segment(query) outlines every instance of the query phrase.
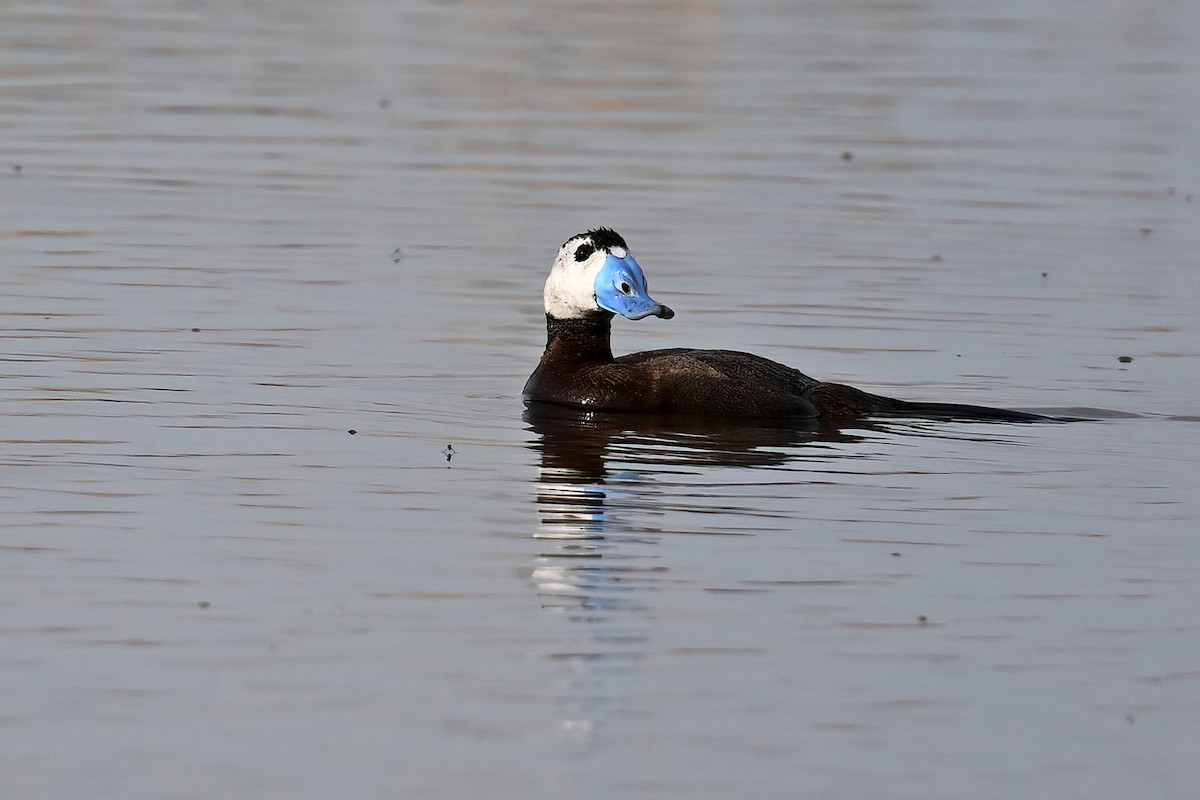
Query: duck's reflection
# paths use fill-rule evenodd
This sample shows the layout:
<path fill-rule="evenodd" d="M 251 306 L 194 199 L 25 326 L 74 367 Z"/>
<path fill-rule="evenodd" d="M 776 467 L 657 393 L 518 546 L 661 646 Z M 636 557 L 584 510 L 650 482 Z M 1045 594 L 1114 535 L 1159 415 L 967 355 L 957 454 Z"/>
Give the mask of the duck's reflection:
<path fill-rule="evenodd" d="M 545 656 L 564 665 L 560 735 L 581 750 L 589 750 L 606 737 L 610 721 L 641 712 L 637 705 L 623 705 L 626 693 L 618 678 L 663 647 L 658 617 L 678 614 L 687 594 L 665 590 L 691 582 L 689 576 L 671 573 L 664 554 L 678 551 L 659 545 L 663 537 L 683 534 L 677 512 L 699 512 L 706 521 L 693 535 L 738 534 L 721 526 L 723 516 L 733 523 L 754 517 L 755 510 L 744 505 L 734 510 L 704 492 L 714 468 L 813 471 L 813 481 L 828 481 L 828 461 L 871 458 L 878 448 L 857 446 L 869 439 L 884 443 L 896 436 L 1006 440 L 1002 427 L 983 434 L 976 428 L 956 429 L 932 422 L 857 421 L 845 429 L 811 424 L 748 422 L 591 413 L 541 405 L 529 407 L 524 417 L 532 434 L 529 446 L 539 455 L 539 476 L 535 491 L 540 520 L 534 535 L 542 544 L 533 564 L 532 580 L 543 607 L 562 614 L 574 622 Z"/>
<path fill-rule="evenodd" d="M 534 536 L 549 545 L 538 555 L 532 577 L 545 606 L 566 612 L 577 620 L 598 621 L 617 609 L 639 610 L 638 590 L 651 590 L 667 570 L 659 561 L 656 545 L 662 532 L 657 523 L 663 513 L 657 477 L 699 466 L 767 467 L 782 464 L 815 447 L 828 447 L 831 442 L 857 441 L 860 436 L 812 423 L 767 424 L 708 419 L 596 413 L 540 404 L 529 407 L 524 417 L 535 437 L 530 445 L 541 454 L 537 498 L 540 520 Z"/>

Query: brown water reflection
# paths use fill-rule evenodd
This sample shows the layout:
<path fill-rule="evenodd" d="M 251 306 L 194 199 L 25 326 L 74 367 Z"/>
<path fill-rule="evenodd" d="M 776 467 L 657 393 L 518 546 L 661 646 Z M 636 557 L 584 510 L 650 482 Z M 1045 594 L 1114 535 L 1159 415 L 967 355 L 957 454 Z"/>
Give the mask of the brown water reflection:
<path fill-rule="evenodd" d="M 648 468 L 658 473 L 685 466 L 753 468 L 780 464 L 798 456 L 784 449 L 843 437 L 833 427 L 821 432 L 816 420 L 773 427 L 722 420 L 605 414 L 534 404 L 523 415 L 536 437 L 531 446 L 540 457 L 537 501 L 541 520 L 534 537 L 554 547 L 539 553 L 532 577 L 540 596 L 550 607 L 566 610 L 572 618 L 596 622 L 607 612 L 644 606 L 636 594 L 671 576 L 669 567 L 661 564 L 652 549 L 664 532 L 652 522 L 656 517 L 653 479 L 645 479 L 629 469 Z M 650 524 L 635 524 L 628 515 L 637 510 Z M 625 461 L 624 470 L 609 470 L 609 460 Z"/>
<path fill-rule="evenodd" d="M 753 536 L 753 519 L 778 516 L 752 505 L 694 501 L 689 493 L 675 491 L 662 478 L 730 469 L 751 486 L 753 470 L 782 468 L 795 461 L 811 474 L 808 483 L 827 483 L 831 472 L 855 470 L 856 455 L 839 445 L 852 445 L 897 433 L 908 438 L 968 439 L 973 442 L 998 444 L 1019 442 L 1004 435 L 1005 424 L 982 425 L 966 436 L 949 423 L 862 421 L 838 424 L 815 420 L 752 420 L 604 413 L 533 402 L 523 416 L 534 438 L 529 446 L 538 456 L 537 503 L 541 519 L 534 538 L 556 547 L 539 553 L 532 578 L 549 606 L 573 612 L 573 617 L 596 623 L 605 613 L 637 601 L 637 591 L 671 578 L 669 567 L 660 563 L 653 547 L 663 535 L 688 531 L 662 526 L 663 509 L 679 508 L 737 519 L 736 525 L 704 531 L 706 535 Z M 759 586 L 779 582 L 751 581 Z"/>

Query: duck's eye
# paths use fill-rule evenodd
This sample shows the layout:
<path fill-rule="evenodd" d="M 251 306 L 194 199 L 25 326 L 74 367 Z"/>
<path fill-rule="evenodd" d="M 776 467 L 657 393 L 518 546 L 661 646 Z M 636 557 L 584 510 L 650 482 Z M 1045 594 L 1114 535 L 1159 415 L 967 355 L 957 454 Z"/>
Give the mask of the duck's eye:
<path fill-rule="evenodd" d="M 581 262 L 587 260 L 595 250 L 594 246 L 590 244 L 581 244 L 576 250 L 574 256 L 575 260 Z"/>
<path fill-rule="evenodd" d="M 626 282 L 622 282 L 620 285 L 620 289 L 622 293 L 627 294 L 631 293 L 631 286 Z"/>

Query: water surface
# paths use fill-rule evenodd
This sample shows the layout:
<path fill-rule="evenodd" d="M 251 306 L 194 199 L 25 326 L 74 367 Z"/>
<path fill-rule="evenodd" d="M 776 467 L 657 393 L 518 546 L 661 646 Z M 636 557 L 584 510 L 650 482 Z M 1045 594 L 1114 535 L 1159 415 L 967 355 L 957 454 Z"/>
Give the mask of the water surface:
<path fill-rule="evenodd" d="M 1200 17 L 1195 4 L 905 2 L 899 3 L 257 3 L 10 3 L 0 11 L 0 397 L 5 419 L 0 467 L 0 634 L 3 638 L 0 769 L 7 795 L 32 798 L 382 797 L 899 798 L 1192 797 L 1200 704 L 1199 591 L 1200 297 Z M 836 430 L 525 415 L 518 394 L 544 343 L 540 287 L 559 242 L 596 224 L 621 230 L 676 320 L 616 324 L 615 350 L 694 345 L 754 350 L 818 376 L 909 399 L 981 403 L 1087 416 L 1087 423 L 1032 425 L 868 421 Z"/>

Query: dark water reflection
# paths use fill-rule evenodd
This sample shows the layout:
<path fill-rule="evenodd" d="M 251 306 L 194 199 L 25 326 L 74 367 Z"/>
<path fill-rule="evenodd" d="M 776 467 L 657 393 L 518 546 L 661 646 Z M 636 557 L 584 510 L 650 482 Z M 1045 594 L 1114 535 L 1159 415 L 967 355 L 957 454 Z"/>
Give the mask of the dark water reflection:
<path fill-rule="evenodd" d="M 530 407 L 523 417 L 536 437 L 531 445 L 540 458 L 537 498 L 540 521 L 535 537 L 555 546 L 540 553 L 532 576 L 541 596 L 553 605 L 571 610 L 573 618 L 597 621 L 598 615 L 641 602 L 630 598 L 639 589 L 650 588 L 669 571 L 645 545 L 654 545 L 663 532 L 644 520 L 654 519 L 656 502 L 662 499 L 652 475 L 684 467 L 760 467 L 782 464 L 797 456 L 787 449 L 827 441 L 854 439 L 832 428 L 821 430 L 817 422 L 769 425 L 698 418 L 682 418 L 579 412 L 561 407 L 537 404 Z"/>
<path fill-rule="evenodd" d="M 538 456 L 537 503 L 540 521 L 534 537 L 546 543 L 531 577 L 549 606 L 571 612 L 572 618 L 594 622 L 606 619 L 606 613 L 631 606 L 645 608 L 637 593 L 669 577 L 670 566 L 660 562 L 654 546 L 666 532 L 658 521 L 665 507 L 717 516 L 734 526 L 707 530 L 704 535 L 747 535 L 746 520 L 771 514 L 748 503 L 729 505 L 670 485 L 670 478 L 729 469 L 744 486 L 755 486 L 754 470 L 797 466 L 814 483 L 827 482 L 831 472 L 856 472 L 853 461 L 867 457 L 841 447 L 892 434 L 997 443 L 1015 441 L 1005 436 L 1006 423 L 981 426 L 968 435 L 943 422 L 863 420 L 838 424 L 819 420 L 745 420 L 594 412 L 546 404 L 531 404 L 522 416 L 534 437 L 529 446 Z"/>

